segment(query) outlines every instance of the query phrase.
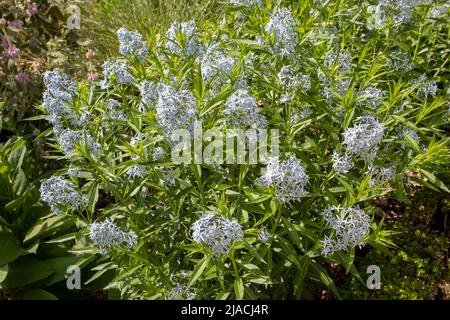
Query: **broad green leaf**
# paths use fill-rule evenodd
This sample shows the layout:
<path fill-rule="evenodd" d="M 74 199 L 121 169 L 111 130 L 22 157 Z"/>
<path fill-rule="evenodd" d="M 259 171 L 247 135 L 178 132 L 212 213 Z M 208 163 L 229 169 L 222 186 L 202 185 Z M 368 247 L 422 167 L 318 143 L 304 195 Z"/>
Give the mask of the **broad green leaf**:
<path fill-rule="evenodd" d="M 9 264 L 8 275 L 1 285 L 7 288 L 21 287 L 46 278 L 54 273 L 54 271 L 49 265 L 42 261 L 32 257 L 28 256 L 23 256 Z"/>
<path fill-rule="evenodd" d="M 0 266 L 7 264 L 19 257 L 25 254 L 28 254 L 28 252 L 20 247 L 16 239 L 13 234 L 9 233 L 0 233 Z"/>

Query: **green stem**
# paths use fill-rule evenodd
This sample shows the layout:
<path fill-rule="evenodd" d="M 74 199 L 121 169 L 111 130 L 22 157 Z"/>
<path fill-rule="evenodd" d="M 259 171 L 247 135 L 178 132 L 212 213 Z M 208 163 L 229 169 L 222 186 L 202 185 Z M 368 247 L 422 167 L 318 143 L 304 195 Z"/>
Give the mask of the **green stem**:
<path fill-rule="evenodd" d="M 272 245 L 275 235 L 276 230 L 278 227 L 279 223 L 281 219 L 282 213 L 282 207 L 281 205 L 278 209 L 278 213 L 276 218 L 275 223 L 273 227 L 271 232 L 271 236 L 270 240 L 269 247 Z"/>
<path fill-rule="evenodd" d="M 416 45 L 413 58 L 413 62 L 415 60 L 418 50 L 418 48 L 419 46 L 422 33 L 422 26 L 420 26 L 419 30 L 419 34 Z"/>

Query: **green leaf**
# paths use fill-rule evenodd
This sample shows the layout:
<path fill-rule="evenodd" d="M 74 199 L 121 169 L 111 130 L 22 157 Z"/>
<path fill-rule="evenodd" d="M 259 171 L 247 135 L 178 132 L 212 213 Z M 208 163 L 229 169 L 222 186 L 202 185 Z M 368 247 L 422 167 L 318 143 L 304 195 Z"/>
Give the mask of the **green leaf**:
<path fill-rule="evenodd" d="M 7 264 L 19 257 L 23 255 L 28 254 L 28 252 L 20 247 L 16 239 L 13 234 L 9 233 L 0 233 L 0 266 Z"/>
<path fill-rule="evenodd" d="M 210 258 L 207 256 L 206 256 L 200 260 L 195 267 L 192 273 L 191 278 L 188 284 L 189 288 L 190 287 L 198 280 L 205 270 L 209 262 Z"/>
<path fill-rule="evenodd" d="M 2 286 L 9 288 L 21 287 L 46 278 L 54 273 L 54 271 L 49 265 L 42 261 L 32 257 L 28 256 L 23 256 L 9 264 L 9 270 L 6 279 L 2 282 Z"/>
<path fill-rule="evenodd" d="M 439 188 L 445 191 L 446 192 L 450 193 L 450 191 L 447 186 L 432 173 L 424 169 L 419 169 L 419 172 L 423 174 L 430 182 Z"/>
<path fill-rule="evenodd" d="M 333 280 L 326 270 L 316 262 L 312 262 L 311 265 L 315 271 L 319 276 L 320 279 L 323 284 L 332 291 L 335 296 L 340 299 L 341 297 L 335 285 Z"/>
<path fill-rule="evenodd" d="M 86 285 L 90 283 L 99 278 L 108 271 L 117 268 L 117 265 L 112 262 L 107 262 L 107 263 L 97 266 L 92 269 L 94 271 L 98 270 L 95 274 L 84 283 Z"/>
<path fill-rule="evenodd" d="M 238 300 L 242 300 L 244 296 L 244 284 L 242 278 L 238 277 L 239 278 L 235 278 L 234 283 L 234 289 L 235 295 Z"/>
<path fill-rule="evenodd" d="M 47 285 L 53 285 L 53 284 L 63 280 L 66 278 L 66 273 L 69 266 L 76 264 L 76 263 L 79 259 L 79 257 L 73 256 L 71 257 L 62 257 L 50 259 L 45 260 L 45 263 L 51 267 L 55 272 L 49 279 L 47 282 Z"/>
<path fill-rule="evenodd" d="M 29 290 L 25 292 L 24 297 L 23 295 L 22 300 L 58 300 L 56 296 L 49 292 L 41 289 L 32 289 L 34 290 Z"/>

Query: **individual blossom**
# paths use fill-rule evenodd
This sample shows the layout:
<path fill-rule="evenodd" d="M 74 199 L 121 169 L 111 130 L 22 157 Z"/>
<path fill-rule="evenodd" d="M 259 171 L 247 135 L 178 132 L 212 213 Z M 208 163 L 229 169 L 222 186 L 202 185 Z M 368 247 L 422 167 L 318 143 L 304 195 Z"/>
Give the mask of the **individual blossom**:
<path fill-rule="evenodd" d="M 270 239 L 271 235 L 267 230 L 266 227 L 263 227 L 260 231 L 258 235 L 258 239 L 263 243 L 265 243 Z"/>
<path fill-rule="evenodd" d="M 48 179 L 41 180 L 40 192 L 42 200 L 50 205 L 53 210 L 59 211 L 57 206 L 68 206 L 80 209 L 86 206 L 88 201 L 87 197 L 81 193 L 77 191 L 75 186 L 71 181 L 67 180 L 60 176 L 53 176 Z"/>
<path fill-rule="evenodd" d="M 330 70 L 332 66 L 338 66 L 341 74 L 345 74 L 349 72 L 351 69 L 352 55 L 348 52 L 345 50 L 339 50 L 341 51 L 334 50 L 325 56 L 324 65 L 326 67 Z"/>
<path fill-rule="evenodd" d="M 275 53 L 279 54 L 283 56 L 291 56 L 295 51 L 295 47 L 297 46 L 298 40 L 295 21 L 290 10 L 286 8 L 282 8 L 276 10 L 271 16 L 269 21 L 265 27 L 265 32 L 271 35 L 275 34 L 275 38 L 274 49 Z"/>
<path fill-rule="evenodd" d="M 393 166 L 387 168 L 375 166 L 373 165 L 369 165 L 369 175 L 371 179 L 369 183 L 369 187 L 372 187 L 383 184 L 394 179 L 396 175 L 396 168 Z"/>
<path fill-rule="evenodd" d="M 270 159 L 268 162 L 265 174 L 257 180 L 258 183 L 264 186 L 276 188 L 276 196 L 278 200 L 284 203 L 287 203 L 298 200 L 306 194 L 305 187 L 309 181 L 309 177 L 300 162 L 295 156 L 291 156 L 288 160 L 284 160 L 280 161 L 275 158 Z"/>
<path fill-rule="evenodd" d="M 163 182 L 165 186 L 171 187 L 175 185 L 176 181 L 176 174 L 174 170 L 173 170 L 168 169 L 161 172 L 161 177 Z"/>
<path fill-rule="evenodd" d="M 168 296 L 166 300 L 194 300 L 196 296 L 196 292 L 195 289 L 191 288 L 186 285 L 178 283 L 176 283 L 169 293 L 169 298 Z"/>
<path fill-rule="evenodd" d="M 142 35 L 136 31 L 129 32 L 126 28 L 121 27 L 116 33 L 119 40 L 119 52 L 124 56 L 128 57 L 132 57 L 136 56 L 140 61 L 144 61 L 144 60 L 149 53 L 146 42 L 142 40 Z"/>
<path fill-rule="evenodd" d="M 101 254 L 105 254 L 109 252 L 112 247 L 117 247 L 123 244 L 129 249 L 135 246 L 137 242 L 137 235 L 133 231 L 125 232 L 120 229 L 112 222 L 107 218 L 101 223 L 95 222 L 89 225 L 89 238 L 96 245 L 100 248 Z"/>
<path fill-rule="evenodd" d="M 170 26 L 166 34 L 167 41 L 164 47 L 176 55 L 198 56 L 202 53 L 203 47 L 199 39 L 199 33 L 196 26 L 195 21 L 191 20 L 191 21 L 179 23 L 175 22 Z M 179 34 L 182 34 L 181 41 L 180 40 Z"/>
<path fill-rule="evenodd" d="M 279 80 L 283 87 L 287 92 L 283 93 L 279 103 L 285 103 L 292 100 L 294 93 L 299 90 L 305 92 L 309 90 L 311 86 L 311 83 L 309 75 L 299 73 L 292 65 L 283 66 L 277 76 Z"/>
<path fill-rule="evenodd" d="M 384 92 L 382 90 L 375 87 L 369 86 L 364 89 L 364 90 L 360 92 L 360 101 L 358 101 L 358 105 L 364 105 L 372 109 L 374 109 L 378 108 L 381 104 L 383 100 L 384 96 Z"/>
<path fill-rule="evenodd" d="M 145 139 L 145 137 L 142 133 L 138 133 L 130 139 L 130 145 L 134 147 L 135 147 Z"/>
<path fill-rule="evenodd" d="M 384 136 L 384 129 L 383 125 L 379 123 L 377 119 L 371 116 L 363 116 L 357 118 L 355 126 L 347 129 L 344 133 L 344 143 L 348 152 L 352 154 L 358 155 L 365 159 L 370 159 L 373 155 L 374 150 L 376 150 L 377 145 L 381 142 Z"/>
<path fill-rule="evenodd" d="M 81 173 L 81 170 L 83 170 L 79 167 L 69 167 L 67 171 L 67 174 L 70 176 L 75 177 L 79 177 Z"/>
<path fill-rule="evenodd" d="M 29 83 L 30 79 L 30 75 L 26 73 L 20 72 L 15 75 L 15 80 L 23 85 L 27 85 Z"/>
<path fill-rule="evenodd" d="M 10 21 L 8 24 L 9 27 L 17 29 L 21 29 L 23 27 L 24 23 L 22 20 L 12 20 L 14 21 Z"/>
<path fill-rule="evenodd" d="M 321 214 L 325 219 L 328 226 L 335 230 L 332 236 L 326 236 L 322 242 L 323 244 L 322 254 L 326 256 L 330 255 L 338 251 L 346 251 L 357 246 L 361 247 L 364 243 L 364 238 L 369 234 L 371 218 L 361 209 L 356 207 L 348 208 L 341 208 L 332 206 L 324 210 Z"/>
<path fill-rule="evenodd" d="M 113 62 L 109 61 L 105 61 L 103 65 L 102 64 L 103 69 L 103 73 L 104 79 L 101 84 L 101 88 L 105 89 L 109 87 L 111 79 L 111 77 L 114 77 L 117 83 L 121 85 L 130 85 L 135 82 L 135 78 L 131 74 L 128 69 L 128 61 L 117 61 Z"/>
<path fill-rule="evenodd" d="M 156 161 L 163 159 L 165 155 L 165 152 L 163 148 L 161 147 L 156 147 L 153 152 L 152 158 L 155 162 Z"/>
<path fill-rule="evenodd" d="M 292 65 L 286 65 L 288 66 L 283 66 L 278 74 L 278 78 L 280 82 L 285 88 L 295 90 L 302 89 L 300 90 L 306 91 L 310 89 L 311 85 L 310 79 L 308 75 L 300 74 Z"/>
<path fill-rule="evenodd" d="M 5 51 L 2 56 L 4 63 L 6 63 L 9 59 L 13 59 L 19 54 L 20 50 L 19 48 L 18 48 L 13 45 L 14 46 L 11 46 L 7 47 Z"/>
<path fill-rule="evenodd" d="M 385 6 L 387 5 L 383 3 L 379 3 L 376 5 L 370 5 L 367 7 L 367 11 L 369 15 L 368 18 L 367 25 L 368 29 L 372 30 L 373 29 L 380 29 L 384 27 L 386 25 L 387 21 L 387 16 L 388 6 Z"/>
<path fill-rule="evenodd" d="M 199 244 L 203 244 L 210 248 L 213 253 L 217 255 L 227 255 L 233 242 L 241 240 L 244 236 L 242 227 L 236 219 L 229 220 L 213 213 L 206 213 L 191 226 L 192 235 L 192 239 Z"/>
<path fill-rule="evenodd" d="M 332 165 L 334 170 L 339 174 L 347 174 L 354 166 L 354 164 L 351 157 L 350 156 L 346 154 L 342 154 L 336 151 L 334 151 L 332 157 L 333 165 Z"/>
<path fill-rule="evenodd" d="M 437 85 L 436 81 L 432 80 L 429 80 L 426 76 L 422 74 L 417 78 L 412 80 L 411 82 L 417 89 L 417 94 L 424 97 L 430 96 L 433 97 L 436 95 L 437 89 Z"/>
<path fill-rule="evenodd" d="M 410 62 L 408 55 L 404 52 L 399 50 L 394 50 L 396 51 L 391 52 L 389 56 L 388 63 L 390 67 L 399 71 L 406 72 L 413 70 L 415 66 Z"/>
<path fill-rule="evenodd" d="M 94 71 L 89 71 L 87 76 L 87 80 L 90 81 L 95 81 L 99 80 L 99 75 Z"/>
<path fill-rule="evenodd" d="M 435 6 L 430 12 L 430 17 L 436 19 L 440 18 L 444 16 L 449 13 L 449 8 L 448 8 L 444 6 Z"/>
<path fill-rule="evenodd" d="M 29 3 L 26 10 L 29 16 L 32 16 L 38 13 L 39 11 L 39 7 L 37 3 L 35 2 L 34 2 L 30 4 Z"/>
<path fill-rule="evenodd" d="M 225 109 L 223 113 L 226 117 L 225 122 L 231 125 L 231 127 L 244 129 L 250 127 L 250 128 L 261 129 L 267 127 L 267 122 L 266 118 L 258 113 L 258 109 L 256 100 L 251 96 L 250 96 L 246 90 L 238 90 L 230 96 L 225 103 Z"/>
<path fill-rule="evenodd" d="M 134 165 L 128 168 L 127 173 L 127 175 L 131 178 L 142 178 L 149 174 L 148 173 L 148 172 L 144 165 L 142 165 L 136 164 L 138 165 Z"/>

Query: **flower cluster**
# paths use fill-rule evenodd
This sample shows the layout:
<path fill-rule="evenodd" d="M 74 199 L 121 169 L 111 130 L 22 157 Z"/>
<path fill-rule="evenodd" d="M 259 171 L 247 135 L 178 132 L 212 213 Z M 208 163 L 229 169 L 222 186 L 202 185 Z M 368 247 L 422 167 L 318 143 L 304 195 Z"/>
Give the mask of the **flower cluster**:
<path fill-rule="evenodd" d="M 278 74 L 278 78 L 283 87 L 287 92 L 283 94 L 280 102 L 283 103 L 290 101 L 293 97 L 293 95 L 296 91 L 300 90 L 304 92 L 308 91 L 311 87 L 311 83 L 309 75 L 305 74 L 301 74 L 296 68 L 290 65 L 283 66 Z"/>
<path fill-rule="evenodd" d="M 260 0 L 231 0 L 231 4 L 232 4 L 237 7 L 249 7 L 258 6 L 262 6 L 262 1 Z"/>
<path fill-rule="evenodd" d="M 196 242 L 205 245 L 210 248 L 213 253 L 217 255 L 227 255 L 231 246 L 234 241 L 240 241 L 243 237 L 243 232 L 242 227 L 236 219 L 230 220 L 213 213 L 202 214 L 201 218 L 194 223 L 191 228 L 192 232 L 192 239 Z"/>
<path fill-rule="evenodd" d="M 48 114 L 48 121 L 54 125 L 57 129 L 61 129 L 63 116 L 72 116 L 76 113 L 66 105 L 73 102 L 73 97 L 76 92 L 76 82 L 69 79 L 68 75 L 59 71 L 47 71 L 44 75 L 43 80 L 46 90 L 43 94 L 43 106 Z"/>
<path fill-rule="evenodd" d="M 291 156 L 288 160 L 284 160 L 280 161 L 275 158 L 270 159 L 268 162 L 265 174 L 258 179 L 258 182 L 264 186 L 272 186 L 276 188 L 276 196 L 281 202 L 286 203 L 299 200 L 306 192 L 305 187 L 309 180 L 309 178 L 300 162 L 295 156 Z"/>
<path fill-rule="evenodd" d="M 378 167 L 373 165 L 369 165 L 369 176 L 371 177 L 371 181 L 369 182 L 369 186 L 371 187 L 384 184 L 385 183 L 395 178 L 396 172 L 396 168 L 394 167 L 382 168 L 384 167 Z"/>
<path fill-rule="evenodd" d="M 422 96 L 425 97 L 429 96 L 433 97 L 436 95 L 437 89 L 437 85 L 435 81 L 433 80 L 429 80 L 426 76 L 422 74 L 416 79 L 412 79 L 412 83 L 416 88 L 417 86 L 417 94 Z"/>
<path fill-rule="evenodd" d="M 356 126 L 347 129 L 344 134 L 344 143 L 348 152 L 359 156 L 365 159 L 372 159 L 377 146 L 383 139 L 384 135 L 384 127 L 379 123 L 377 119 L 371 116 L 364 116 L 356 118 Z"/>
<path fill-rule="evenodd" d="M 133 231 L 125 232 L 121 230 L 112 222 L 107 218 L 101 223 L 95 222 L 89 225 L 89 238 L 93 241 L 95 245 L 99 246 L 102 254 L 108 253 L 113 246 L 116 247 L 124 244 L 130 249 L 136 245 L 137 241 L 137 235 Z"/>
<path fill-rule="evenodd" d="M 186 129 L 192 132 L 198 113 L 195 96 L 190 91 L 182 89 L 177 89 L 172 86 L 162 83 L 158 87 L 158 101 L 156 106 L 157 118 L 158 123 L 162 130 L 167 134 L 169 134 L 175 130 L 180 129 Z"/>
<path fill-rule="evenodd" d="M 86 149 L 90 154 L 92 156 L 99 158 L 102 156 L 102 146 L 97 142 L 94 139 L 87 131 L 83 130 L 78 131 L 74 131 L 70 129 L 65 129 L 59 134 L 58 138 L 59 144 L 61 148 L 65 155 L 69 155 L 74 152 L 77 148 L 79 146 Z"/>
<path fill-rule="evenodd" d="M 360 92 L 360 101 L 358 101 L 358 105 L 364 105 L 372 109 L 374 109 L 378 108 L 381 104 L 383 100 L 384 96 L 384 92 L 382 90 L 375 87 L 369 86 L 364 89 L 364 90 Z"/>
<path fill-rule="evenodd" d="M 330 70 L 332 66 L 338 66 L 341 74 L 345 74 L 349 72 L 351 69 L 352 55 L 348 52 L 344 50 L 339 50 L 341 51 L 334 50 L 327 55 L 325 56 L 324 65 L 326 67 Z"/>
<path fill-rule="evenodd" d="M 339 152 L 335 151 L 334 150 L 332 157 L 333 165 L 332 165 L 334 170 L 339 174 L 347 174 L 354 166 L 352 159 L 349 155 L 345 154 L 340 154 Z"/>
<path fill-rule="evenodd" d="M 269 35 L 275 34 L 274 52 L 282 55 L 283 56 L 291 56 L 294 52 L 298 42 L 298 38 L 296 28 L 296 24 L 291 12 L 291 11 L 285 8 L 281 8 L 274 12 L 271 17 L 265 28 L 266 33 L 271 34 Z"/>
<path fill-rule="evenodd" d="M 134 83 L 135 79 L 128 69 L 129 66 L 128 61 L 105 61 L 103 65 L 102 64 L 103 69 L 103 73 L 104 79 L 101 84 L 101 87 L 105 89 L 109 87 L 111 83 L 110 81 L 114 78 L 117 84 L 124 85 L 130 85 Z"/>
<path fill-rule="evenodd" d="M 262 241 L 260 242 L 265 243 L 270 239 L 271 235 L 266 229 L 264 226 L 259 233 L 258 236 L 259 241 Z"/>
<path fill-rule="evenodd" d="M 143 80 L 139 85 L 140 93 L 142 98 L 142 102 L 150 108 L 153 109 L 158 101 L 158 83 L 147 81 L 149 80 Z"/>
<path fill-rule="evenodd" d="M 169 50 L 173 54 L 178 55 L 191 56 L 198 56 L 202 53 L 204 49 L 199 40 L 199 34 L 194 20 L 186 22 L 178 23 L 173 23 L 169 28 L 166 34 L 167 42 L 165 48 Z M 179 34 L 183 35 L 180 38 Z"/>
<path fill-rule="evenodd" d="M 109 99 L 108 104 L 107 110 L 107 114 L 106 115 L 108 119 L 116 121 L 126 121 L 128 118 L 123 106 L 121 103 L 114 99 Z"/>
<path fill-rule="evenodd" d="M 74 184 L 60 176 L 53 176 L 48 179 L 42 179 L 40 189 L 41 199 L 52 207 L 52 211 L 56 212 L 60 212 L 57 206 L 70 206 L 78 209 L 82 208 L 86 206 L 88 201 L 87 197 L 75 189 Z"/>
<path fill-rule="evenodd" d="M 119 50 L 120 54 L 127 57 L 131 57 L 136 56 L 142 62 L 148 54 L 148 50 L 146 42 L 142 41 L 142 35 L 135 31 L 131 32 L 124 28 L 120 28 L 116 33 L 120 43 Z"/>
<path fill-rule="evenodd" d="M 348 208 L 346 209 L 332 206 L 324 210 L 321 214 L 325 219 L 328 225 L 335 231 L 333 237 L 326 236 L 323 241 L 323 245 L 322 254 L 326 255 L 330 255 L 338 251 L 347 250 L 356 246 L 361 246 L 365 237 L 369 234 L 370 226 L 370 217 L 364 211 L 359 208 Z"/>
<path fill-rule="evenodd" d="M 156 147 L 153 152 L 152 157 L 153 160 L 156 161 L 163 159 L 165 155 L 165 152 L 163 148 L 161 147 Z"/>
<path fill-rule="evenodd" d="M 408 72 L 414 69 L 415 65 L 410 62 L 408 55 L 404 52 L 399 50 L 395 50 L 390 53 L 388 61 L 388 64 L 390 68 L 405 72 Z"/>
<path fill-rule="evenodd" d="M 178 277 L 173 274 L 171 274 L 170 278 L 170 282 L 171 282 L 173 286 L 166 300 L 194 300 L 196 296 L 196 289 L 181 283 L 180 281 L 189 278 L 189 274 L 185 272 L 183 272 L 178 275 Z"/>
<path fill-rule="evenodd" d="M 201 59 L 201 71 L 203 79 L 206 84 L 210 84 L 214 80 L 216 85 L 215 86 L 216 89 L 225 83 L 229 81 L 232 75 L 234 66 L 236 62 L 236 58 L 228 57 L 225 51 L 221 48 L 219 44 L 215 44 L 210 46 L 209 46 L 205 53 Z"/>
<path fill-rule="evenodd" d="M 249 95 L 247 91 L 243 90 L 238 90 L 229 97 L 225 103 L 226 108 L 223 113 L 226 117 L 226 122 L 234 128 L 240 128 L 244 129 L 249 127 L 252 128 L 264 128 L 267 126 L 265 117 L 259 114 L 257 105 L 256 101 L 253 97 Z"/>

